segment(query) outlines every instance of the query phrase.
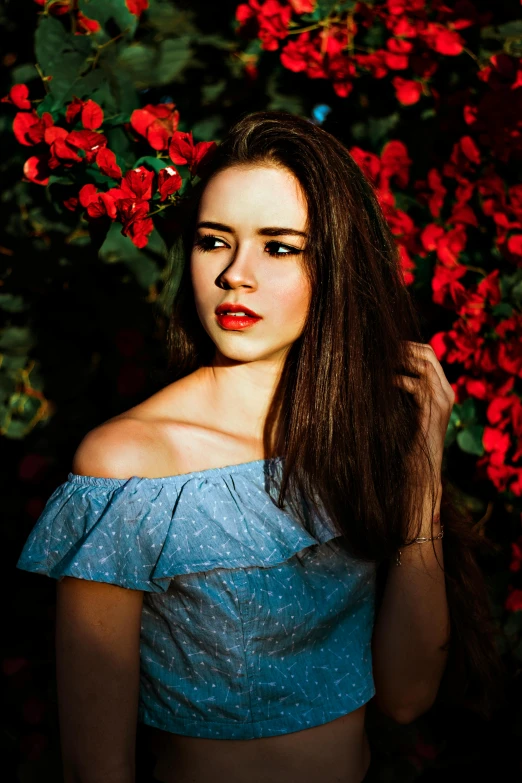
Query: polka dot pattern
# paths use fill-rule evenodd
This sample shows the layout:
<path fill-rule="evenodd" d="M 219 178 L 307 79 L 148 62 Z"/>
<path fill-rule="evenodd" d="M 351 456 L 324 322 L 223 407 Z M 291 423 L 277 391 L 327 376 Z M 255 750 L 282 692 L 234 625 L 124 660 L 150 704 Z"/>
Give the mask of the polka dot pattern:
<path fill-rule="evenodd" d="M 268 473 L 280 468 L 280 457 L 162 478 L 111 479 L 71 474 L 52 494 L 24 546 L 16 567 L 58 579 L 66 575 L 144 590 L 140 648 L 140 693 L 138 721 L 186 736 L 229 739 L 249 739 L 288 733 L 328 722 L 365 704 L 375 693 L 372 671 L 371 642 L 374 621 L 375 565 L 353 559 L 340 547 L 338 532 L 326 515 L 308 514 L 306 528 L 286 511 L 278 508 L 267 490 Z"/>

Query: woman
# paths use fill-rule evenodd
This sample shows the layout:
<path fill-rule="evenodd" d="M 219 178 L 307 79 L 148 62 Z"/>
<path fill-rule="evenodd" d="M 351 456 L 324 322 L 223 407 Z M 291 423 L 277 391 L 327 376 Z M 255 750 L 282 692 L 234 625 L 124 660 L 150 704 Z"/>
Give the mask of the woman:
<path fill-rule="evenodd" d="M 341 143 L 311 122 L 284 112 L 258 112 L 240 119 L 223 141 L 186 204 L 178 246 L 184 266 L 173 304 L 169 330 L 171 382 L 149 399 L 89 432 L 78 448 L 68 480 L 52 494 L 19 559 L 19 567 L 57 577 L 57 680 L 65 781 L 134 782 L 136 721 L 149 727 L 156 756 L 155 779 L 164 783 L 232 783 L 299 780 L 303 783 L 361 783 L 371 762 L 364 715 L 369 699 L 396 721 L 408 723 L 429 709 L 439 695 L 468 676 L 468 691 L 481 682 L 474 706 L 483 711 L 490 709 L 498 663 L 489 621 L 486 589 L 470 549 L 477 542 L 467 522 L 451 505 L 442 471 L 444 437 L 455 396 L 433 351 L 422 342 L 413 304 L 403 283 L 397 250 L 372 188 Z"/>

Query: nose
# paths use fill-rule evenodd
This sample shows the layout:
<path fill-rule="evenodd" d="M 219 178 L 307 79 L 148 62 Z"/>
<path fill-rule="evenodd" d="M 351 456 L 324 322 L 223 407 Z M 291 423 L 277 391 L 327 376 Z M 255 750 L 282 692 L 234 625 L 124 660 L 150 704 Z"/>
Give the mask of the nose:
<path fill-rule="evenodd" d="M 234 253 L 230 262 L 219 276 L 218 281 L 218 286 L 222 288 L 229 289 L 244 287 L 255 289 L 257 286 L 257 282 L 255 274 L 253 258 L 253 251 L 248 249 L 247 245 L 239 245 Z"/>

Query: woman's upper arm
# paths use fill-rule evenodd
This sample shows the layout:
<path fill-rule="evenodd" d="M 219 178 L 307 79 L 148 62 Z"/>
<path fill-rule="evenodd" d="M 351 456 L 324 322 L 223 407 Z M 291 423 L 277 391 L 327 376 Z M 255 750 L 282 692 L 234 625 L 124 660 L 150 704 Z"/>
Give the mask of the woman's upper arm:
<path fill-rule="evenodd" d="M 66 781 L 76 779 L 84 783 L 134 783 L 135 747 L 139 690 L 140 634 L 143 591 L 127 589 L 116 585 L 64 576 L 57 584 L 56 641 L 57 691 L 63 766 Z"/>

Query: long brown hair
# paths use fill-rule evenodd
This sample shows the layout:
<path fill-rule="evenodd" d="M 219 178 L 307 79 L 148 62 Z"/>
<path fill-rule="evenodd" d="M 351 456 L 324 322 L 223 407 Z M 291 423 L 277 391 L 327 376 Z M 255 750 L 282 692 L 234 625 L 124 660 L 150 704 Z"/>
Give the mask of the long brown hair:
<path fill-rule="evenodd" d="M 288 503 L 300 518 L 303 497 L 316 509 L 321 504 L 342 534 L 342 544 L 352 556 L 377 563 L 376 612 L 381 602 L 389 562 L 405 539 L 420 535 L 422 499 L 408 469 L 408 458 L 420 425 L 419 409 L 412 396 L 392 381 L 397 373 L 409 374 L 406 341 L 424 342 L 416 310 L 402 275 L 398 249 L 372 186 L 344 146 L 332 135 L 305 119 L 282 111 L 262 111 L 244 116 L 233 126 L 219 146 L 201 181 L 181 208 L 179 235 L 171 250 L 170 269 L 180 270 L 175 280 L 167 334 L 169 379 L 180 378 L 212 360 L 215 347 L 199 321 L 194 304 L 189 265 L 199 201 L 208 179 L 227 167 L 266 165 L 283 167 L 294 174 L 307 197 L 309 237 L 303 259 L 312 287 L 311 304 L 303 332 L 289 350 L 265 426 L 265 455 L 285 455 L 277 505 Z M 451 625 L 447 665 L 437 699 L 446 703 L 464 705 L 487 717 L 498 703 L 503 703 L 504 669 L 494 640 L 498 629 L 491 618 L 487 587 L 474 551 L 489 543 L 475 531 L 470 515 L 459 505 L 455 488 L 443 472 L 441 511 L 445 578 Z M 426 452 L 426 475 L 430 477 L 432 511 L 438 480 Z"/>

